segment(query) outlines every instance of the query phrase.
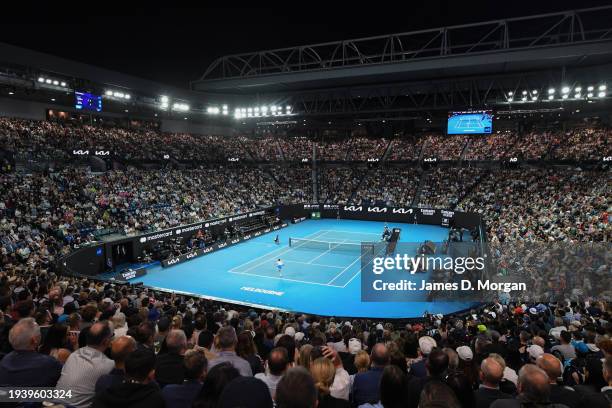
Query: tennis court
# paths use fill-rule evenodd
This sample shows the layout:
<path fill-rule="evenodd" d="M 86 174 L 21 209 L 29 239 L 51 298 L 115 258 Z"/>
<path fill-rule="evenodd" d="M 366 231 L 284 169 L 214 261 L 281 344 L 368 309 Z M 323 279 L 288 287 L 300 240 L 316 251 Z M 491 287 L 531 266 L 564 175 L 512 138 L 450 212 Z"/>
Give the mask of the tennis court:
<path fill-rule="evenodd" d="M 466 308 L 471 305 L 455 302 L 361 302 L 361 269 L 362 243 L 379 242 L 384 226 L 382 222 L 328 219 L 305 221 L 288 227 L 171 267 L 163 268 L 158 264 L 147 268 L 147 274 L 137 280 L 151 287 L 187 294 L 199 295 L 212 299 L 246 305 L 303 312 L 322 315 L 393 318 L 422 316 L 425 311 L 445 314 Z M 402 229 L 400 241 L 406 242 L 441 241 L 447 237 L 448 229 L 437 226 L 406 224 L 390 224 L 389 228 L 398 227 Z M 285 264 L 280 277 L 275 263 L 280 258 Z M 279 236 L 280 244 L 273 243 L 277 232 Z M 376 246 L 370 250 L 376 252 Z"/>
<path fill-rule="evenodd" d="M 273 279 L 279 279 L 304 283 L 340 287 L 344 287 L 360 273 L 362 260 L 366 253 L 362 254 L 362 246 L 370 251 L 372 247 L 366 243 L 378 241 L 381 235 L 376 233 L 334 230 L 320 230 L 303 238 L 289 238 L 289 247 L 284 247 L 231 269 L 230 273 Z M 279 258 L 285 264 L 281 278 L 274 262 Z"/>

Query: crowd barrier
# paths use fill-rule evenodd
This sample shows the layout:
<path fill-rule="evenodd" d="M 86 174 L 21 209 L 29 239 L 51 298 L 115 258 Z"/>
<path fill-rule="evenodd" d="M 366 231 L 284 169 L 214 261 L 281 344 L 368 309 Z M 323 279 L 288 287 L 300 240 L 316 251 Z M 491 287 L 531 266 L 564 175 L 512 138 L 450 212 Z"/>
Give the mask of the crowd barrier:
<path fill-rule="evenodd" d="M 116 267 L 117 259 L 122 259 L 128 262 L 135 262 L 145 251 L 150 252 L 154 245 L 178 238 L 188 238 L 200 230 L 207 231 L 216 236 L 220 235 L 227 226 L 256 216 L 275 215 L 282 220 L 300 220 L 308 218 L 324 218 L 347 219 L 399 223 L 435 225 L 446 227 L 466 228 L 472 231 L 479 230 L 480 240 L 485 241 L 486 237 L 484 221 L 478 214 L 442 209 L 430 209 L 406 207 L 391 207 L 371 205 L 307 204 L 294 204 L 267 208 L 247 213 L 210 220 L 154 232 L 122 238 L 87 246 L 74 251 L 60 261 L 60 267 L 70 272 L 91 276 L 101 274 Z M 228 242 L 218 243 L 161 261 L 162 267 L 166 267 L 187 261 L 281 228 L 288 225 L 283 224 L 254 232 Z"/>

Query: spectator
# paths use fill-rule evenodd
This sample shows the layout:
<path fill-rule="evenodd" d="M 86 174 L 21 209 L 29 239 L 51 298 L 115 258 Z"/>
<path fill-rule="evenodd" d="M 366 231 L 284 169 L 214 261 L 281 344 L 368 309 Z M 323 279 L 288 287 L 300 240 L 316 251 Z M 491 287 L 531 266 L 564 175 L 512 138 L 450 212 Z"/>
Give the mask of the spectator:
<path fill-rule="evenodd" d="M 217 357 L 217 354 L 212 352 L 211 350 L 214 340 L 214 335 L 209 330 L 205 330 L 199 333 L 197 346 L 204 351 L 205 356 L 209 362 Z"/>
<path fill-rule="evenodd" d="M 410 372 L 413 376 L 423 378 L 427 377 L 426 362 L 427 358 L 430 353 L 437 345 L 436 341 L 432 337 L 428 336 L 423 336 L 418 339 L 419 349 L 418 349 L 421 359 L 411 364 L 410 368 Z"/>
<path fill-rule="evenodd" d="M 114 408 L 118 407 L 133 408 L 165 408 L 164 400 L 158 386 L 154 383 L 155 369 L 155 354 L 150 350 L 142 349 L 138 349 L 129 354 L 125 362 L 125 369 L 126 381 L 111 387 L 96 394 L 91 408 Z"/>
<path fill-rule="evenodd" d="M 287 351 L 284 347 L 276 347 L 270 353 L 266 365 L 266 373 L 258 373 L 254 377 L 262 381 L 266 384 L 273 399 L 275 398 L 276 387 L 283 375 L 290 367 Z"/>
<path fill-rule="evenodd" d="M 394 365 L 390 365 L 384 368 L 381 379 L 380 390 L 381 400 L 376 404 L 371 404 L 369 403 L 360 405 L 360 408 L 405 408 L 408 402 L 407 395 L 407 377 L 401 369 Z"/>
<path fill-rule="evenodd" d="M 112 330 L 107 322 L 96 322 L 89 328 L 86 339 L 86 346 L 72 353 L 64 365 L 61 372 L 61 376 L 57 384 L 57 389 L 72 390 L 72 397 L 64 402 L 78 408 L 84 408 L 91 406 L 95 391 L 95 386 L 98 380 L 103 375 L 108 374 L 114 369 L 115 363 L 104 354 L 109 346 L 113 335 Z"/>
<path fill-rule="evenodd" d="M 236 352 L 238 356 L 244 359 L 249 362 L 253 375 L 263 372 L 262 362 L 261 358 L 257 353 L 256 347 L 253 338 L 252 332 L 246 331 L 239 334 L 238 337 L 238 343 L 236 347 Z"/>
<path fill-rule="evenodd" d="M 389 363 L 389 356 L 387 348 L 384 344 L 378 343 L 373 347 L 370 358 L 371 362 L 371 366 L 370 370 L 356 375 L 354 379 L 352 394 L 353 404 L 360 405 L 368 403 L 375 404 L 380 400 L 380 380 L 384 369 Z"/>
<path fill-rule="evenodd" d="M 179 385 L 175 384 L 171 384 L 167 385 L 163 388 L 162 392 L 167 408 L 190 408 L 201 390 L 204 379 L 206 375 L 207 365 L 207 360 L 203 353 L 194 350 L 190 350 L 185 353 L 183 362 L 184 364 L 184 373 L 185 379 L 183 383 Z"/>
<path fill-rule="evenodd" d="M 576 358 L 576 353 L 574 348 L 571 344 L 571 333 L 567 331 L 561 331 L 560 336 L 560 344 L 552 347 L 550 352 L 554 354 L 557 353 L 561 355 L 564 361 L 570 360 Z"/>
<path fill-rule="evenodd" d="M 499 399 L 509 399 L 513 396 L 500 391 L 500 386 L 503 376 L 504 367 L 495 359 L 490 357 L 483 360 L 480 366 L 480 377 L 481 383 L 475 394 L 476 402 L 476 408 L 489 408 L 493 402 Z"/>
<path fill-rule="evenodd" d="M 114 339 L 111 344 L 111 356 L 115 363 L 115 367 L 110 372 L 99 377 L 94 388 L 96 393 L 106 390 L 112 386 L 120 384 L 125 379 L 125 362 L 128 355 L 136 350 L 136 341 L 130 336 L 121 336 Z"/>
<path fill-rule="evenodd" d="M 273 408 L 273 401 L 267 388 L 260 380 L 250 377 L 238 377 L 233 380 L 226 386 L 221 395 L 219 404 L 219 408 L 233 408 L 237 407 L 246 408 Z"/>
<path fill-rule="evenodd" d="M 168 384 L 182 384 L 184 380 L 184 355 L 187 349 L 187 339 L 183 330 L 171 330 L 165 338 L 167 353 L 160 353 L 157 358 L 155 370 L 156 370 L 156 381 L 162 389 Z"/>
<path fill-rule="evenodd" d="M 332 408 L 336 407 L 340 408 L 345 407 L 351 407 L 347 400 L 333 397 L 330 392 L 330 389 L 333 384 L 336 370 L 331 360 L 325 357 L 319 357 L 311 363 L 310 371 L 315 383 L 318 393 L 318 408 Z"/>
<path fill-rule="evenodd" d="M 417 407 L 421 408 L 462 408 L 453 390 L 447 385 L 442 382 L 437 381 L 433 381 L 426 384 L 418 398 L 419 402 Z"/>
<path fill-rule="evenodd" d="M 39 349 L 40 353 L 48 355 L 57 359 L 60 363 L 64 364 L 70 355 L 72 349 L 76 347 L 76 344 L 69 344 L 68 337 L 68 326 L 57 323 L 50 327 L 49 327 L 45 336 L 44 340 Z"/>
<path fill-rule="evenodd" d="M 217 334 L 220 351 L 217 354 L 219 355 L 210 364 L 211 369 L 215 366 L 224 362 L 228 362 L 238 369 L 241 375 L 246 376 L 252 376 L 252 373 L 250 365 L 247 361 L 237 355 L 235 351 L 237 343 L 237 338 L 235 329 L 231 326 L 224 326 L 218 330 Z"/>
<path fill-rule="evenodd" d="M 209 370 L 204 380 L 202 388 L 193 405 L 194 408 L 217 408 L 221 394 L 227 385 L 234 379 L 240 377 L 240 372 L 229 362 L 223 362 L 216 365 Z"/>
<path fill-rule="evenodd" d="M 317 390 L 312 377 L 308 371 L 301 367 L 296 367 L 288 370 L 277 386 L 276 399 L 276 408 L 317 408 Z"/>
<path fill-rule="evenodd" d="M 421 377 L 415 377 L 409 382 L 408 387 L 409 402 L 408 407 L 415 408 L 420 404 L 418 399 L 426 385 L 431 382 L 442 382 L 449 365 L 448 355 L 438 348 L 432 349 L 427 358 L 426 363 L 427 376 L 423 378 Z"/>
<path fill-rule="evenodd" d="M 13 349 L 13 351 L 6 355 L 0 362 L 0 385 L 7 387 L 21 386 L 38 387 L 54 387 L 60 377 L 62 366 L 58 360 L 47 355 L 41 354 L 36 352 L 39 346 L 41 337 L 40 328 L 33 318 L 29 317 L 20 320 L 12 327 L 9 333 L 8 340 Z"/>
<path fill-rule="evenodd" d="M 567 408 L 567 405 L 562 404 L 550 403 L 550 394 L 549 379 L 546 373 L 533 364 L 527 364 L 519 370 L 518 391 L 519 393 L 516 399 L 497 399 L 491 406 L 491 408 L 499 408 L 522 407 L 526 405 L 535 407 L 544 406 L 551 408 Z"/>
<path fill-rule="evenodd" d="M 552 354 L 544 354 L 536 360 L 536 365 L 547 374 L 549 380 L 550 392 L 550 401 L 554 403 L 566 404 L 570 408 L 578 408 L 582 405 L 581 401 L 581 397 L 573 388 L 557 384 L 562 375 L 563 367 L 561 361 Z"/>

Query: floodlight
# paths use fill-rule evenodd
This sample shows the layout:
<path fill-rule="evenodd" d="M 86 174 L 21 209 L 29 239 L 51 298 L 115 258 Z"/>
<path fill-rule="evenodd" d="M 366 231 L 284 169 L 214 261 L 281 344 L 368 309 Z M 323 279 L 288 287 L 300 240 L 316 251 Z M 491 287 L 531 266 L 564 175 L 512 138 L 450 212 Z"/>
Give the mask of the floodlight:
<path fill-rule="evenodd" d="M 38 82 L 45 82 L 45 78 L 41 77 L 39 77 L 38 80 Z"/>
<path fill-rule="evenodd" d="M 549 88 L 548 90 L 548 94 L 551 95 L 555 93 L 555 89 L 553 88 Z"/>
<path fill-rule="evenodd" d="M 588 86 L 587 88 L 587 92 L 588 91 L 590 92 L 594 90 L 594 86 Z"/>
<path fill-rule="evenodd" d="M 598 89 L 600 91 L 605 91 L 607 88 L 608 87 L 604 84 L 603 84 L 599 86 Z"/>
<path fill-rule="evenodd" d="M 602 91 L 603 92 L 599 92 L 598 95 L 598 97 L 602 98 L 606 96 L 606 93 Z"/>
<path fill-rule="evenodd" d="M 562 93 L 566 94 L 569 93 L 570 89 L 570 88 L 566 86 L 562 88 Z"/>

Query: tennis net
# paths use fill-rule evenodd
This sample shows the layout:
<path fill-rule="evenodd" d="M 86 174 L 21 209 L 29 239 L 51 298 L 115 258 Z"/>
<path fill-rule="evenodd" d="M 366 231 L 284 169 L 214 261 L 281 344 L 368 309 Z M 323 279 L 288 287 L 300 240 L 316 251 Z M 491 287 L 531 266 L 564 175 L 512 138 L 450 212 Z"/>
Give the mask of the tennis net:
<path fill-rule="evenodd" d="M 374 244 L 370 243 L 339 242 L 316 240 L 300 238 L 293 238 L 289 237 L 289 246 L 294 248 L 311 249 L 329 251 L 362 252 L 363 249 L 367 253 L 374 254 Z"/>

